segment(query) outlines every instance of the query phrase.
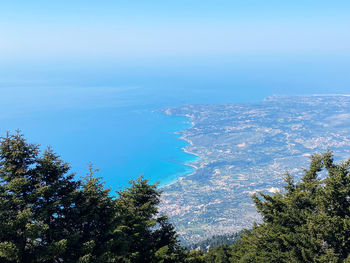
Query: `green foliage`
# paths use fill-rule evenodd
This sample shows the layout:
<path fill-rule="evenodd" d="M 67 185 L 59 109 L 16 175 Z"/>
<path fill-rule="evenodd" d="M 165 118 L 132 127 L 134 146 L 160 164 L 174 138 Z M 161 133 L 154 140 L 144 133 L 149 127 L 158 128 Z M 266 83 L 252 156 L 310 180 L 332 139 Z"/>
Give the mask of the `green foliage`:
<path fill-rule="evenodd" d="M 40 262 L 147 262 L 182 262 L 184 253 L 178 244 L 177 236 L 173 227 L 168 221 L 168 217 L 158 215 L 157 205 L 159 204 L 160 193 L 155 185 L 151 185 L 141 177 L 135 181 L 131 181 L 131 186 L 123 191 L 119 192 L 119 198 L 111 198 L 110 189 L 106 189 L 100 179 L 94 176 L 96 171 L 90 166 L 88 176 L 82 180 L 76 180 L 73 174 L 69 174 L 69 165 L 61 160 L 50 148 L 41 154 L 38 145 L 28 144 L 21 134 L 9 135 L 2 139 L 0 147 L 0 262 L 9 263 L 19 262 L 23 263 Z"/>
<path fill-rule="evenodd" d="M 230 263 L 231 254 L 232 248 L 228 245 L 219 245 L 209 250 L 208 252 L 204 253 L 200 250 L 199 249 L 187 251 L 186 258 L 185 262 L 192 263 Z"/>
<path fill-rule="evenodd" d="M 123 256 L 126 262 L 176 262 L 181 259 L 182 250 L 177 243 L 177 236 L 173 227 L 168 221 L 167 216 L 159 216 L 157 206 L 160 201 L 160 193 L 155 184 L 151 185 L 142 176 L 135 181 L 131 181 L 131 187 L 119 192 L 119 197 L 116 201 L 116 206 L 119 213 L 119 225 L 115 230 L 123 235 L 120 238 L 123 244 L 126 253 Z"/>
<path fill-rule="evenodd" d="M 263 219 L 263 223 L 254 226 L 252 231 L 248 231 L 241 236 L 241 240 L 233 246 L 233 253 L 232 262 L 343 262 L 349 256 L 350 248 L 350 186 L 349 161 L 335 164 L 331 152 L 313 155 L 309 169 L 305 170 L 300 182 L 296 184 L 288 173 L 285 179 L 286 183 L 285 192 L 269 195 L 261 193 L 260 198 L 256 195 L 252 196 L 256 206 Z"/>
<path fill-rule="evenodd" d="M 195 250 L 185 251 L 178 243 L 177 235 L 173 226 L 165 215 L 160 215 L 157 208 L 161 193 L 155 184 L 151 184 L 142 177 L 130 182 L 129 187 L 117 193 L 118 197 L 113 197 L 90 165 L 88 176 L 78 181 L 73 174 L 69 173 L 70 167 L 57 156 L 50 148 L 41 153 L 38 145 L 28 144 L 22 135 L 18 133 L 2 138 L 0 146 L 0 262 L 6 263 L 59 262 L 100 263 L 104 262 L 133 263 L 182 263 L 277 262 L 350 262 L 350 161 L 335 164 L 331 152 L 313 155 L 309 169 L 305 170 L 301 180 L 296 183 L 291 175 L 286 174 L 285 179 L 286 183 L 284 192 L 272 194 L 261 193 L 253 196 L 254 203 L 263 220 L 261 224 L 254 224 L 251 230 L 246 230 L 238 236 L 216 236 L 200 245 L 211 248 L 206 252 Z"/>
<path fill-rule="evenodd" d="M 305 169 L 300 181 L 296 184 L 292 175 L 286 174 L 285 179 L 285 191 L 271 195 L 262 193 L 252 196 L 257 209 L 262 216 L 263 222 L 259 224 L 254 224 L 251 230 L 245 230 L 232 246 L 223 245 L 215 247 L 204 254 L 193 251 L 186 253 L 191 262 L 319 262 L 350 262 L 350 170 L 350 161 L 344 162 L 338 164 L 334 163 L 333 156 L 329 151 L 323 154 L 317 154 L 312 157 L 309 169 Z"/>
<path fill-rule="evenodd" d="M 203 252 L 200 250 L 191 250 L 186 253 L 186 258 L 184 262 L 187 263 L 205 263 L 204 258 Z"/>
<path fill-rule="evenodd" d="M 220 245 L 208 251 L 204 256 L 204 262 L 209 263 L 229 263 L 230 261 L 231 254 L 231 250 L 229 246 L 227 245 Z"/>
<path fill-rule="evenodd" d="M 202 251 L 207 252 L 212 248 L 216 247 L 220 245 L 233 245 L 239 238 L 239 233 L 233 233 L 235 234 L 217 235 L 216 235 L 212 237 L 194 244 L 187 246 L 187 249 L 192 250 L 198 249 Z"/>

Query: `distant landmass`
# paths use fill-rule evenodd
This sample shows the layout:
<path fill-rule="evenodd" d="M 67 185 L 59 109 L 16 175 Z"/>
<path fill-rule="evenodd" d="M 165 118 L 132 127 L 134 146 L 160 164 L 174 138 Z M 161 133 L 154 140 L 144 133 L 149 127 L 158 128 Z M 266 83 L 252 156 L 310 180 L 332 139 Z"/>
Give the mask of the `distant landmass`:
<path fill-rule="evenodd" d="M 273 192 L 280 191 L 285 171 L 295 175 L 300 175 L 303 167 L 307 167 L 312 153 L 323 152 L 328 149 L 333 150 L 336 160 L 344 160 L 350 158 L 350 95 L 313 95 L 311 96 L 272 96 L 259 103 L 232 104 L 222 105 L 189 105 L 162 110 L 169 115 L 186 116 L 191 119 L 193 127 L 181 132 L 182 139 L 190 143 L 184 150 L 201 158 L 189 164 L 196 168 L 195 172 L 188 176 L 179 178 L 176 182 L 163 188 L 162 203 L 160 207 L 161 212 L 166 212 L 171 218 L 184 242 L 191 243 L 200 241 L 215 235 L 238 232 L 243 228 L 250 228 L 253 222 L 260 220 L 252 201 L 250 195 L 258 191 Z"/>

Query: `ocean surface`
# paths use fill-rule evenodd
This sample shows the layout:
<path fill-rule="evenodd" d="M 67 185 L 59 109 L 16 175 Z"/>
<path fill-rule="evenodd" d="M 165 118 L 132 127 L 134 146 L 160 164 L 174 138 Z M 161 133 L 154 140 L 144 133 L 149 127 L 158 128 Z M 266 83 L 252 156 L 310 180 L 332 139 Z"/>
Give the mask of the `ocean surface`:
<path fill-rule="evenodd" d="M 30 142 L 41 144 L 43 148 L 51 145 L 56 153 L 72 166 L 71 171 L 76 173 L 78 178 L 87 175 L 89 161 L 99 170 L 96 176 L 101 176 L 107 185 L 117 190 L 128 185 L 128 180 L 134 179 L 143 174 L 153 182 L 159 181 L 162 186 L 192 172 L 192 167 L 184 165 L 198 157 L 186 153 L 181 149 L 188 144 L 179 138 L 178 132 L 191 126 L 188 119 L 184 117 L 168 116 L 156 111 L 164 108 L 186 104 L 211 103 L 248 103 L 262 100 L 272 94 L 309 94 L 350 93 L 350 59 L 342 57 L 274 58 L 241 58 L 192 59 L 191 60 L 134 61 L 116 63 L 84 64 L 75 63 L 54 65 L 25 65 L 6 68 L 0 66 L 0 133 L 2 137 L 9 131 L 21 130 Z"/>

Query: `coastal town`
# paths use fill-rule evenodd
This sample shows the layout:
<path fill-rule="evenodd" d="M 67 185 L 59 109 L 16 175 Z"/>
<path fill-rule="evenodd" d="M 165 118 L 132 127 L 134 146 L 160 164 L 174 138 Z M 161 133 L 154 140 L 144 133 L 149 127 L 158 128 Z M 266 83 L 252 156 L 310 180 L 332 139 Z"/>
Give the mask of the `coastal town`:
<path fill-rule="evenodd" d="M 273 96 L 266 99 L 262 102 L 254 103 L 219 105 L 188 105 L 180 107 L 164 109 L 165 114 L 187 116 L 192 123 L 192 127 L 181 132 L 181 138 L 187 141 L 188 145 L 184 150 L 199 157 L 193 162 L 189 164 L 197 169 L 190 175 L 179 178 L 176 182 L 163 188 L 162 203 L 160 210 L 170 216 L 178 231 L 184 243 L 196 242 L 217 234 L 234 233 L 251 226 L 254 221 L 259 222 L 260 218 L 256 211 L 250 196 L 254 193 L 262 191 L 273 193 L 283 190 L 283 178 L 286 171 L 298 178 L 308 165 L 312 154 L 329 150 L 334 152 L 335 160 L 344 160 L 350 158 L 350 96 L 343 95 L 315 96 Z"/>

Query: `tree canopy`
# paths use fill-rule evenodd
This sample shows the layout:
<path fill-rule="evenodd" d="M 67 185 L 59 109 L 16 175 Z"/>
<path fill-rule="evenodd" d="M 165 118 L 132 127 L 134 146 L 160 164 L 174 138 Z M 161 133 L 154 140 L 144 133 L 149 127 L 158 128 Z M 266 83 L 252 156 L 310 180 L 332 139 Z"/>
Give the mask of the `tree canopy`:
<path fill-rule="evenodd" d="M 157 206 L 159 202 L 160 192 L 155 184 L 149 184 L 147 180 L 142 177 L 130 182 L 131 186 L 120 192 L 114 198 L 110 193 L 110 189 L 106 188 L 99 178 L 94 176 L 95 171 L 90 167 L 89 175 L 80 181 L 70 172 L 70 166 L 59 158 L 50 148 L 41 153 L 38 145 L 28 144 L 22 134 L 18 133 L 13 135 L 8 134 L 1 142 L 0 153 L 0 262 L 8 263 L 17 262 L 25 263 L 38 262 L 168 262 L 180 262 L 183 252 L 178 243 L 174 228 L 169 222 L 166 216 L 158 215 Z"/>
<path fill-rule="evenodd" d="M 326 153 L 313 155 L 309 168 L 305 169 L 300 181 L 296 183 L 291 175 L 285 174 L 285 191 L 271 195 L 261 193 L 252 197 L 258 211 L 262 216 L 263 222 L 254 226 L 252 230 L 247 232 L 241 236 L 241 240 L 233 246 L 233 258 L 238 262 L 348 262 L 350 258 L 350 176 L 349 172 L 350 160 L 335 164 L 331 151 Z"/>
<path fill-rule="evenodd" d="M 168 217 L 158 213 L 161 193 L 156 184 L 151 184 L 141 176 L 136 180 L 130 181 L 130 186 L 112 196 L 110 188 L 106 188 L 100 177 L 95 177 L 96 171 L 90 165 L 88 176 L 79 180 L 70 170 L 70 166 L 58 157 L 51 148 L 41 152 L 39 145 L 29 144 L 20 133 L 3 137 L 0 144 L 0 263 L 69 262 L 90 263 L 94 262 L 149 263 L 157 262 L 162 263 L 210 263 L 243 262 L 350 262 L 350 161 L 335 163 L 331 152 L 313 155 L 309 166 L 298 181 L 287 173 L 283 190 L 274 194 L 260 193 L 252 196 L 255 205 L 262 218 L 262 222 L 254 224 L 250 230 L 245 230 L 238 236 L 215 237 L 203 245 L 210 250 L 187 250 L 179 244 L 174 226 L 169 221 Z M 222 239 L 225 243 L 212 248 L 209 244 L 220 244 Z"/>

